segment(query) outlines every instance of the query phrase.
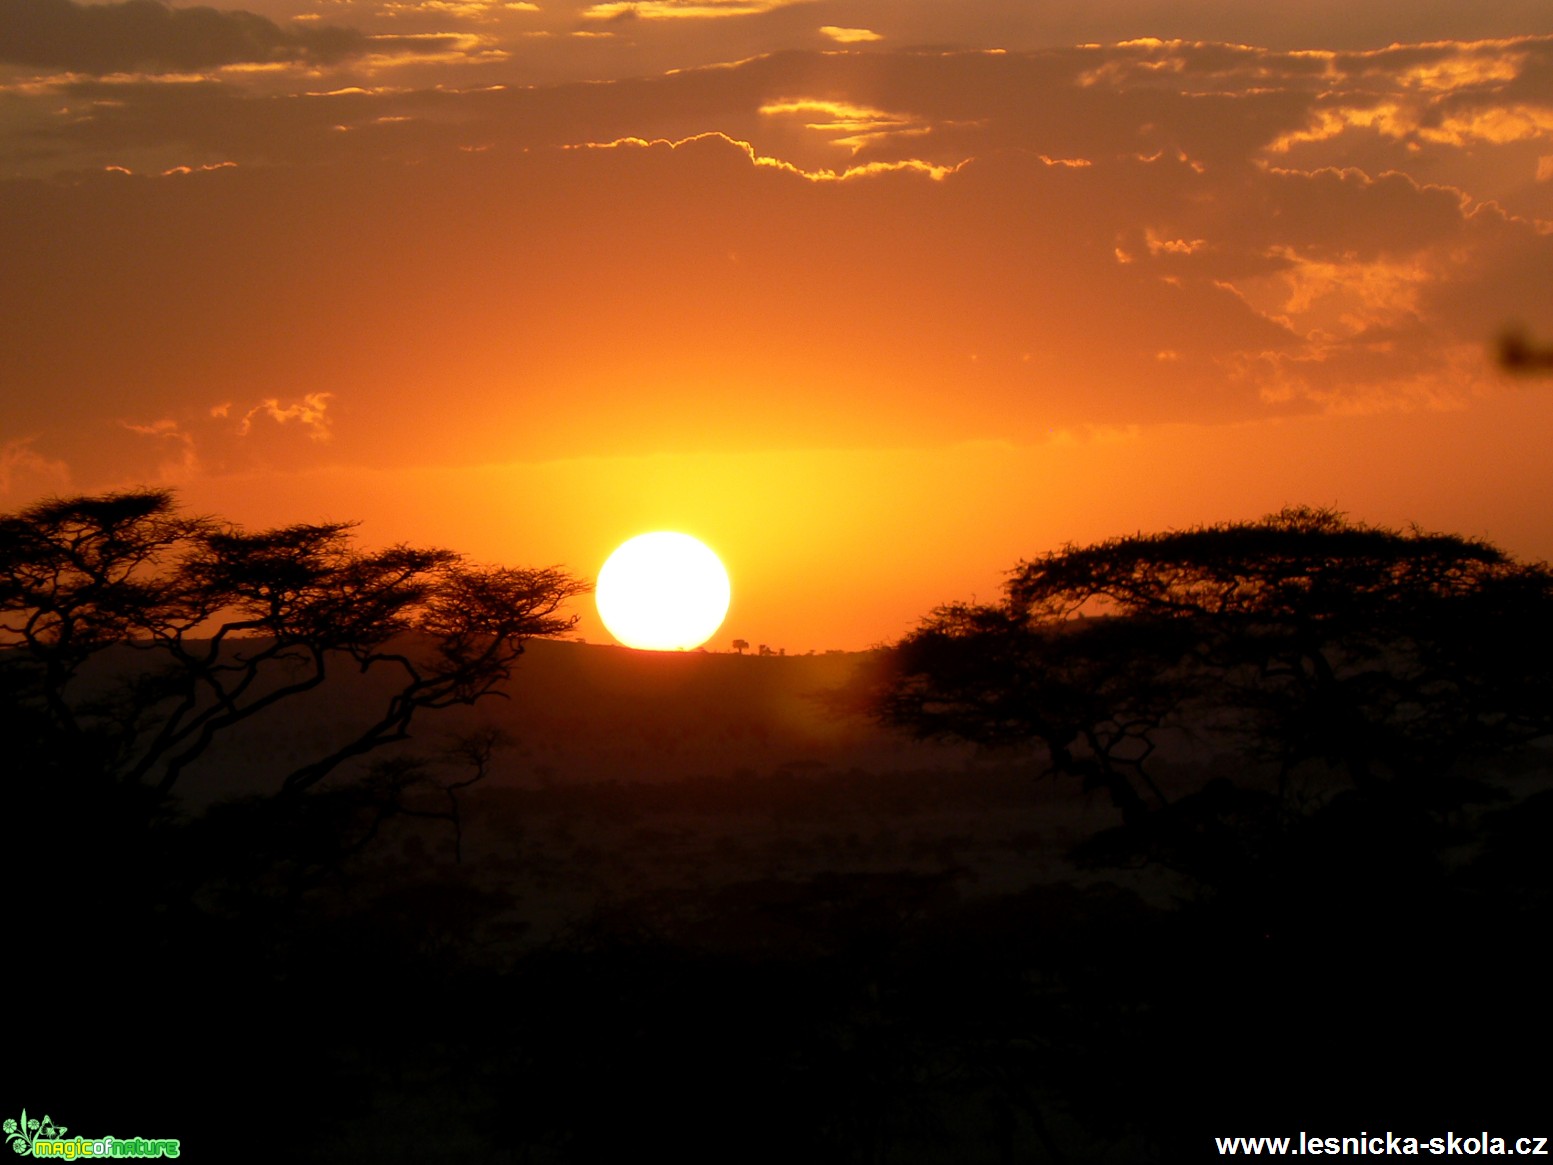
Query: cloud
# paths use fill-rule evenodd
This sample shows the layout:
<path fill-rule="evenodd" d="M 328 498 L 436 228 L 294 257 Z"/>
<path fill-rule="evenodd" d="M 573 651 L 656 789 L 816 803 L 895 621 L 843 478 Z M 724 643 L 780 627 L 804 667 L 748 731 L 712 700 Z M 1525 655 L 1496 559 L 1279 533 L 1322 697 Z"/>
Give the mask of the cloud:
<path fill-rule="evenodd" d="M 71 477 L 69 468 L 64 462 L 39 453 L 34 447 L 36 438 L 28 437 L 9 440 L 0 446 L 0 497 L 30 498 L 45 494 L 63 493 L 68 490 Z"/>
<path fill-rule="evenodd" d="M 755 166 L 777 169 L 819 183 L 844 182 L 886 174 L 918 174 L 939 182 L 953 173 L 958 167 L 937 165 L 917 159 L 910 158 L 887 162 L 878 161 L 847 167 L 839 171 L 832 168 L 805 169 L 777 157 L 758 153 L 751 143 L 734 139 L 722 133 L 712 132 L 677 141 L 658 140 L 650 141 L 634 137 L 605 142 L 588 142 L 564 148 L 596 150 L 635 149 L 666 149 L 671 151 L 708 144 L 730 146 L 744 153 Z"/>
<path fill-rule="evenodd" d="M 834 144 L 850 148 L 855 152 L 889 137 L 904 135 L 914 136 L 928 132 L 928 125 L 910 114 L 889 112 L 845 101 L 819 98 L 783 98 L 762 104 L 758 112 L 765 117 L 797 117 L 806 129 L 830 137 Z"/>
<path fill-rule="evenodd" d="M 325 26 L 284 29 L 265 17 L 247 11 L 223 11 L 206 7 L 174 8 L 153 0 L 124 0 L 118 3 L 80 4 L 70 0 L 3 0 L 0 4 L 0 62 L 40 68 L 103 74 L 115 73 L 196 71 L 229 64 L 290 62 L 331 63 L 369 51 L 366 35 L 353 29 Z"/>
<path fill-rule="evenodd" d="M 540 6 L 527 0 L 387 0 L 378 6 L 377 11 L 390 18 L 422 16 L 459 18 L 491 23 L 510 13 L 536 13 L 541 11 Z"/>
<path fill-rule="evenodd" d="M 845 44 L 856 44 L 877 42 L 883 39 L 881 35 L 867 28 L 855 28 L 826 25 L 820 27 L 819 31 L 823 35 L 838 43 Z"/>
<path fill-rule="evenodd" d="M 698 20 L 757 15 L 798 4 L 810 3 L 814 0 L 619 0 L 615 2 L 593 4 L 582 11 L 583 18 L 597 20 Z"/>
<path fill-rule="evenodd" d="M 267 397 L 240 411 L 231 400 L 204 407 L 182 406 L 173 414 L 146 421 L 119 419 L 118 428 L 144 440 L 138 443 L 148 461 L 134 451 L 126 452 L 121 459 L 141 466 L 140 475 L 150 474 L 163 482 L 184 483 L 200 478 L 252 471 L 258 468 L 295 468 L 311 463 L 310 451 L 329 442 L 333 434 L 329 410 L 334 394 L 320 391 L 284 401 L 279 397 Z"/>
<path fill-rule="evenodd" d="M 163 482 L 179 482 L 188 480 L 200 472 L 202 465 L 194 434 L 173 418 L 165 417 L 149 422 L 120 421 L 121 426 L 129 432 L 156 442 L 154 458 L 157 464 L 156 476 Z"/>
<path fill-rule="evenodd" d="M 245 412 L 234 429 L 238 436 L 246 436 L 253 431 L 255 419 L 267 419 L 281 426 L 296 423 L 314 441 L 327 442 L 331 435 L 328 408 L 334 394 L 326 392 L 308 394 L 282 407 L 279 398 L 273 397 L 263 400 Z M 229 406 L 221 406 L 223 415 Z"/>
<path fill-rule="evenodd" d="M 1021 53 L 934 50 L 776 53 L 714 68 L 584 86 L 389 87 L 332 75 L 283 98 L 238 84 L 71 81 L 11 99 L 34 116 L 26 147 L 67 173 L 0 184 L 0 349 L 10 354 L 17 427 L 77 468 L 129 437 L 60 418 L 119 414 L 119 397 L 193 435 L 204 472 L 251 462 L 380 464 L 705 448 L 904 447 L 951 441 L 1031 440 L 1062 426 L 1228 423 L 1311 413 L 1458 407 L 1493 391 L 1492 340 L 1513 319 L 1537 333 L 1553 251 L 1553 184 L 1535 177 L 1553 148 L 1534 112 L 1549 41 L 1515 44 L 1515 76 L 1442 64 L 1484 56 L 1450 44 L 1344 55 L 1162 41 Z M 150 421 L 135 441 L 173 453 L 180 438 Z M 1395 108 L 1394 123 L 1347 113 Z M 234 402 L 220 418 L 208 416 L 212 395 Z"/>
<path fill-rule="evenodd" d="M 1445 115 L 1436 124 L 1418 127 L 1418 135 L 1427 140 L 1458 146 L 1468 146 L 1479 142 L 1497 144 L 1526 141 L 1553 142 L 1553 108 L 1516 104 Z"/>

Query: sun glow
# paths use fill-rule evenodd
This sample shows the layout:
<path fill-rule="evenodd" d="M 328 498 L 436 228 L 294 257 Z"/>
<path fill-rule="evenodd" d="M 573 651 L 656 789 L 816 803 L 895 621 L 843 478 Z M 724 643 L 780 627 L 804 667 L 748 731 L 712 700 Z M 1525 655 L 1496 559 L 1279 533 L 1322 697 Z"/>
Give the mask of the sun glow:
<path fill-rule="evenodd" d="M 599 614 L 609 632 L 625 646 L 650 650 L 688 650 L 704 644 L 720 627 L 728 609 L 731 592 L 728 574 L 715 553 L 695 538 L 675 532 L 654 532 L 633 537 L 615 550 L 599 572 L 595 593 Z"/>

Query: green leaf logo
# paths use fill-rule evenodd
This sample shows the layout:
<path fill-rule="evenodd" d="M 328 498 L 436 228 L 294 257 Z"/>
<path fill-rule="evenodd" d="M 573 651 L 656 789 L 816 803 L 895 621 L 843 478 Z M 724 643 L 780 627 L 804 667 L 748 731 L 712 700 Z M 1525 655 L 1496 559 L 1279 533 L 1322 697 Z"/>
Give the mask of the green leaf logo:
<path fill-rule="evenodd" d="M 29 1119 L 24 1108 L 18 1120 L 8 1119 L 4 1121 L 3 1130 L 12 1149 L 19 1155 L 30 1155 L 35 1143 L 41 1140 L 58 1140 L 68 1131 L 65 1127 L 55 1125 L 50 1116 L 45 1115 L 41 1121 L 35 1118 Z"/>

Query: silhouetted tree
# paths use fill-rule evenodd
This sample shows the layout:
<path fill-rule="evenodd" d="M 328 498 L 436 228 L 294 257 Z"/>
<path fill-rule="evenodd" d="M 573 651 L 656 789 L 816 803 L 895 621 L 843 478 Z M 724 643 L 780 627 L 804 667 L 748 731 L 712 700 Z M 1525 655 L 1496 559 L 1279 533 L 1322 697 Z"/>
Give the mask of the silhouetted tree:
<path fill-rule="evenodd" d="M 750 645 L 747 640 L 741 639 L 733 639 L 732 646 L 737 653 L 742 655 L 744 651 L 748 650 Z"/>
<path fill-rule="evenodd" d="M 407 978 L 432 970 L 413 944 L 392 945 L 373 902 L 392 891 L 388 853 L 360 854 L 389 819 L 430 816 L 452 826 L 456 856 L 462 844 L 461 791 L 487 771 L 495 737 L 468 737 L 453 750 L 457 776 L 397 753 L 347 780 L 341 766 L 409 736 L 424 714 L 497 696 L 530 637 L 568 632 L 574 621 L 563 606 L 586 587 L 561 569 L 480 568 L 443 549 L 358 549 L 343 522 L 252 532 L 180 511 L 164 489 L 45 501 L 0 519 L 0 736 L 6 748 L 0 810 L 7 827 L 0 876 L 30 919 L 47 919 L 44 945 L 13 969 L 13 993 L 26 1003 L 10 1037 L 30 1052 L 32 1087 L 84 1098 L 100 1114 L 178 1105 L 184 1119 L 228 1130 L 278 1064 L 298 1093 L 319 1098 L 296 1117 L 326 1124 L 337 1107 L 328 1033 L 344 1032 L 347 998 L 364 1018 L 345 1039 L 369 1048 Z M 196 772 L 222 792 L 224 741 L 242 725 L 266 726 L 295 747 L 305 736 L 285 731 L 290 707 L 356 677 L 351 699 L 332 705 L 335 736 L 307 757 L 283 748 L 266 795 L 222 802 L 191 819 L 171 800 Z M 89 1030 L 122 1044 L 148 1016 L 158 1029 L 156 1073 L 94 1073 L 65 1045 Z M 402 924 L 408 933 L 445 923 L 443 900 L 434 897 Z M 86 934 L 114 964 L 63 957 L 64 944 Z"/>
<path fill-rule="evenodd" d="M 449 821 L 461 843 L 458 790 L 485 773 L 490 751 L 471 739 L 462 779 L 439 778 L 425 761 L 403 759 L 323 790 L 320 783 L 348 762 L 409 736 L 417 715 L 496 696 L 530 637 L 563 633 L 575 623 L 561 608 L 586 587 L 560 569 L 476 568 L 449 551 L 398 546 L 370 553 L 352 546 L 348 524 L 300 525 L 253 533 L 178 510 L 168 490 L 49 500 L 0 520 L 0 719 L 12 775 L 0 790 L 7 819 L 28 823 L 5 852 L 16 881 L 64 912 L 124 927 L 200 897 L 202 884 L 224 881 L 220 863 L 172 825 L 174 788 L 225 736 L 250 721 L 283 723 L 288 707 L 332 678 L 356 676 L 370 699 L 345 702 L 362 720 L 336 719 L 334 739 L 273 774 L 269 794 L 290 807 L 232 807 L 227 834 L 241 825 L 247 841 L 229 843 L 269 857 L 268 880 L 283 882 L 282 896 L 301 893 L 361 849 L 389 817 L 432 813 Z M 60 869 L 57 839 L 67 836 L 77 856 Z"/>
<path fill-rule="evenodd" d="M 8 728 L 33 769 L 166 795 L 223 732 L 321 685 L 336 668 L 394 679 L 379 713 L 344 742 L 282 776 L 279 788 L 288 794 L 310 789 L 346 761 L 408 736 L 417 712 L 473 703 L 497 692 L 530 637 L 560 635 L 575 624 L 562 607 L 587 586 L 559 569 L 476 568 L 451 551 L 400 546 L 367 553 L 351 545 L 349 524 L 298 525 L 254 533 L 178 512 L 169 490 L 138 491 L 44 502 L 0 521 L 0 679 L 6 694 Z"/>
<path fill-rule="evenodd" d="M 373 826 L 395 815 L 447 821 L 452 827 L 455 863 L 463 860 L 463 813 L 459 794 L 487 778 L 495 752 L 513 743 L 500 729 L 488 728 L 480 731 L 455 737 L 443 751 L 442 759 L 460 765 L 460 776 L 456 778 L 440 776 L 435 765 L 423 757 L 388 758 L 374 765 L 368 784 L 387 793 L 379 800 L 383 807 Z"/>
<path fill-rule="evenodd" d="M 990 744 L 1037 742 L 1048 750 L 1053 768 L 1104 786 L 1125 814 L 1139 815 L 1150 783 L 1144 766 L 1162 726 L 1190 709 L 1195 726 L 1243 740 L 1287 771 L 1309 759 L 1343 766 L 1360 786 L 1397 772 L 1440 774 L 1464 754 L 1497 750 L 1553 732 L 1552 576 L 1546 566 L 1517 564 L 1487 542 L 1354 524 L 1332 511 L 1296 508 L 1257 521 L 1114 539 L 1088 547 L 1069 547 L 1020 564 L 1011 573 L 1002 603 L 941 607 L 890 653 L 871 693 L 878 716 L 921 735 L 955 737 Z"/>
<path fill-rule="evenodd" d="M 882 657 L 864 698 L 879 717 L 922 738 L 959 739 L 996 747 L 1032 743 L 1045 747 L 1051 771 L 1080 777 L 1087 787 L 1104 788 L 1127 820 L 1147 813 L 1146 795 L 1163 805 L 1165 798 L 1147 773 L 1147 762 L 1155 747 L 1154 733 L 1185 697 L 1187 687 L 1174 668 L 1189 644 L 1174 626 L 1134 619 L 1041 620 L 1008 603 L 993 605 L 956 604 L 938 608 L 913 632 Z"/>

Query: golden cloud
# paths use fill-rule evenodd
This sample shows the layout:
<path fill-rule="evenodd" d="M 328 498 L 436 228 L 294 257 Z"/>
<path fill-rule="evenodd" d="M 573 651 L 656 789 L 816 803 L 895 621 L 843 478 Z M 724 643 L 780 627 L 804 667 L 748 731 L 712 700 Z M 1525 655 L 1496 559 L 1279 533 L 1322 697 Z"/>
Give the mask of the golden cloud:
<path fill-rule="evenodd" d="M 1370 128 L 1390 138 L 1403 138 L 1415 131 L 1419 123 L 1419 113 L 1394 101 L 1385 101 L 1369 106 L 1342 106 L 1321 108 L 1314 111 L 1307 128 L 1280 135 L 1266 146 L 1269 152 L 1288 153 L 1294 146 L 1328 141 L 1354 128 Z"/>
<path fill-rule="evenodd" d="M 929 127 L 913 115 L 886 111 L 863 105 L 843 101 L 811 98 L 786 98 L 765 103 L 759 107 L 759 114 L 768 117 L 795 116 L 805 118 L 804 128 L 823 134 L 835 135 L 832 143 L 849 148 L 855 153 L 867 145 L 888 137 L 927 133 Z"/>
<path fill-rule="evenodd" d="M 1526 61 L 1526 53 L 1505 51 L 1503 43 L 1495 42 L 1488 53 L 1483 52 L 1480 45 L 1467 46 L 1466 52 L 1419 64 L 1403 71 L 1397 78 L 1402 86 L 1433 92 L 1441 92 L 1513 81 L 1519 76 Z"/>
<path fill-rule="evenodd" d="M 430 15 L 489 21 L 496 19 L 500 12 L 540 12 L 539 5 L 523 0 L 389 0 L 379 6 L 378 13 L 388 17 Z"/>
<path fill-rule="evenodd" d="M 781 159 L 758 153 L 750 143 L 716 131 L 673 141 L 665 139 L 648 140 L 634 137 L 617 139 L 607 142 L 576 143 L 562 148 L 597 150 L 666 148 L 673 150 L 708 142 L 724 142 L 743 152 L 755 166 L 778 169 L 814 182 L 842 182 L 889 173 L 918 173 L 938 182 L 960 170 L 964 162 L 953 165 L 938 165 L 918 159 L 909 159 L 886 162 L 872 162 L 838 171 L 827 168 L 805 169 Z"/>
<path fill-rule="evenodd" d="M 1146 245 L 1151 256 L 1170 255 L 1192 255 L 1208 245 L 1206 240 L 1199 238 L 1190 240 L 1164 237 L 1153 228 L 1148 228 L 1145 233 Z"/>
<path fill-rule="evenodd" d="M 1488 107 L 1447 117 L 1437 125 L 1421 128 L 1418 132 L 1420 137 L 1430 141 L 1459 146 L 1475 142 L 1499 144 L 1553 137 L 1553 109 L 1541 106 L 1517 105 Z"/>
<path fill-rule="evenodd" d="M 853 44 L 879 41 L 883 39 L 880 34 L 865 28 L 853 28 L 830 25 L 824 25 L 819 30 L 821 34 L 841 44 Z"/>
<path fill-rule="evenodd" d="M 298 400 L 285 406 L 281 406 L 279 398 L 268 398 L 249 409 L 239 421 L 235 431 L 242 437 L 252 432 L 253 423 L 256 418 L 267 418 L 282 426 L 295 422 L 307 431 L 310 439 L 321 442 L 329 441 L 331 434 L 327 411 L 334 394 L 327 392 L 306 394 Z"/>
<path fill-rule="evenodd" d="M 180 165 L 162 170 L 162 176 L 167 177 L 232 168 L 236 167 L 237 163 L 230 161 L 223 161 L 216 163 L 209 163 L 192 166 L 188 165 Z"/>
<path fill-rule="evenodd" d="M 618 2 L 594 4 L 583 11 L 582 17 L 593 20 L 659 19 L 712 19 L 760 14 L 812 0 L 622 0 Z"/>

